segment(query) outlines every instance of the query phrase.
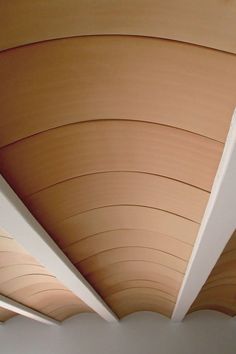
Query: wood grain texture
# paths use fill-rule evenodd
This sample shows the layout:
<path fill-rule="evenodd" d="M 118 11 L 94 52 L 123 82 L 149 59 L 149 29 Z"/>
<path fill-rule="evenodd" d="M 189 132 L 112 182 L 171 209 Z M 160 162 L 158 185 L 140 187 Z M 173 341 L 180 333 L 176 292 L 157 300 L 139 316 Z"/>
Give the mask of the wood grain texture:
<path fill-rule="evenodd" d="M 48 222 L 55 223 L 70 216 L 104 206 L 122 205 L 141 205 L 164 210 L 192 220 L 200 223 L 209 195 L 206 191 L 200 189 L 172 179 L 146 173 L 130 172 L 102 172 L 73 178 L 62 182 L 31 195 L 24 199 L 28 207 L 36 212 L 37 217 L 46 221 L 49 214 L 51 216 Z M 55 215 L 51 215 L 55 205 L 57 205 Z"/>
<path fill-rule="evenodd" d="M 236 30 L 235 26 L 236 6 L 234 1 L 208 0 L 201 0 L 196 2 L 181 0 L 172 1 L 168 0 L 145 0 L 111 1 L 107 0 L 93 1 L 85 1 L 67 0 L 66 2 L 54 0 L 43 2 L 39 0 L 32 1 L 28 0 L 1 2 L 0 13 L 0 19 L 3 29 L 0 38 L 0 49 L 7 48 L 43 40 L 57 38 L 80 35 L 99 34 L 128 34 L 168 38 L 197 44 L 236 53 L 236 40 L 235 36 Z"/>
<path fill-rule="evenodd" d="M 91 311 L 87 306 L 61 284 L 58 281 L 53 275 L 49 274 L 47 270 L 28 254 L 10 236 L 2 232 L 1 231 L 0 242 L 0 293 L 20 303 L 36 310 L 44 314 L 50 315 L 52 311 L 52 317 L 58 320 L 62 320 L 72 315 L 82 312 Z M 0 310 L 0 320 L 4 321 L 14 316 L 14 313 L 4 310 Z M 73 312 L 71 307 L 67 313 L 66 306 L 73 305 Z M 59 311 L 57 316 L 57 310 L 61 309 L 63 306 L 63 311 Z"/>
<path fill-rule="evenodd" d="M 83 239 L 87 239 L 89 243 L 89 237 L 95 236 L 94 240 L 96 239 L 96 235 L 108 232 L 116 232 L 116 230 L 124 230 L 123 234 L 124 236 L 125 230 L 137 230 L 143 234 L 146 232 L 162 234 L 183 242 L 190 246 L 193 245 L 198 231 L 199 225 L 191 221 L 163 211 L 146 207 L 130 206 L 124 206 L 114 206 L 97 209 L 70 217 L 50 228 L 52 237 L 58 242 L 63 249 Z"/>
<path fill-rule="evenodd" d="M 39 134 L 10 145 L 0 150 L 1 172 L 15 189 L 22 197 L 31 194 L 67 179 L 87 174 L 108 171 L 141 171 L 173 178 L 209 191 L 222 153 L 223 144 L 182 130 L 155 124 L 126 121 L 96 121 L 62 127 Z"/>
<path fill-rule="evenodd" d="M 153 122 L 176 127 L 209 137 L 224 142 L 235 105 L 236 84 L 234 78 L 236 73 L 235 56 L 208 49 L 165 40 L 136 37 L 108 36 L 96 37 L 97 36 L 62 40 L 44 43 L 5 52 L 0 54 L 1 96 L 0 101 L 2 118 L 0 124 L 0 146 L 5 145 L 34 134 L 63 125 L 84 121 L 100 119 L 138 120 Z"/>
<path fill-rule="evenodd" d="M 236 315 L 236 302 L 235 304 L 236 291 L 236 231 L 235 231 L 216 264 L 211 273 L 208 279 L 191 308 L 190 311 L 191 312 L 203 309 L 212 309 L 234 316 Z"/>
<path fill-rule="evenodd" d="M 236 60 L 234 55 L 188 44 L 165 40 L 131 36 L 89 36 L 46 42 L 18 48 L 0 53 L 1 89 L 0 104 L 0 171 L 28 208 L 65 253 L 118 316 L 122 317 L 134 311 L 147 310 L 157 311 L 164 315 L 171 316 L 192 250 L 221 156 L 235 101 L 236 84 L 234 79 L 236 72 Z M 64 287 L 50 274 L 21 249 L 17 250 L 6 234 L 1 239 L 4 256 L 0 261 L 1 292 L 37 310 L 60 320 L 76 313 L 90 310 Z M 221 282 L 220 268 L 213 281 Z M 25 4 L 35 10 L 35 5 Z M 50 14 L 51 5 L 46 4 Z"/>
<path fill-rule="evenodd" d="M 191 253 L 192 245 L 180 241 L 165 234 L 160 234 L 160 233 L 147 230 L 123 229 L 118 230 L 113 230 L 97 234 L 78 241 L 62 249 L 73 259 L 73 262 L 77 263 L 99 253 L 121 247 L 146 247 L 153 248 L 185 260 L 187 260 Z"/>
<path fill-rule="evenodd" d="M 161 264 L 165 264 L 166 266 L 179 272 L 184 273 L 186 268 L 186 261 L 180 258 L 168 253 L 166 253 L 157 249 L 145 247 L 139 247 L 131 246 L 127 247 L 123 246 L 116 248 L 108 249 L 104 251 L 97 253 L 94 255 L 90 256 L 79 262 L 79 266 L 82 271 L 84 275 L 91 273 L 104 267 L 107 267 L 113 263 L 122 262 L 122 261 L 139 260 L 154 262 Z"/>
<path fill-rule="evenodd" d="M 165 297 L 159 296 L 159 293 L 154 289 L 136 288 L 138 289 L 127 289 L 118 293 L 112 295 L 106 298 L 107 303 L 114 307 L 119 317 L 124 317 L 129 314 L 139 311 L 151 311 L 158 312 L 165 316 L 170 317 L 174 307 L 174 303 Z"/>

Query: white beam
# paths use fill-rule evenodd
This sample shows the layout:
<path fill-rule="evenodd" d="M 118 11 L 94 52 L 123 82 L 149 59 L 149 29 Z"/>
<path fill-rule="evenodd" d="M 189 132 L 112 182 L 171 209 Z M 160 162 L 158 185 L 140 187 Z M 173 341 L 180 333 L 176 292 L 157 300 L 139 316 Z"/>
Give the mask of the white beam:
<path fill-rule="evenodd" d="M 0 307 L 7 309 L 16 313 L 32 319 L 43 323 L 46 324 L 53 325 L 57 325 L 61 324 L 57 321 L 45 315 L 19 303 L 9 298 L 0 295 Z"/>
<path fill-rule="evenodd" d="M 172 317 L 173 321 L 181 321 L 188 311 L 201 289 L 231 236 L 236 227 L 236 136 L 236 111 L 234 113 L 223 153 L 216 176 L 214 181 L 212 190 L 203 219 L 199 231 L 186 272 L 177 300 Z"/>
<path fill-rule="evenodd" d="M 117 317 L 106 304 L 65 255 L 42 227 L 29 211 L 11 188 L 6 182 L 2 176 L 0 176 L 0 226 L 14 238 L 18 242 L 24 247 L 26 251 L 39 261 L 51 274 L 55 275 L 57 279 L 69 289 L 93 310 L 106 320 L 111 322 L 118 321 Z"/>

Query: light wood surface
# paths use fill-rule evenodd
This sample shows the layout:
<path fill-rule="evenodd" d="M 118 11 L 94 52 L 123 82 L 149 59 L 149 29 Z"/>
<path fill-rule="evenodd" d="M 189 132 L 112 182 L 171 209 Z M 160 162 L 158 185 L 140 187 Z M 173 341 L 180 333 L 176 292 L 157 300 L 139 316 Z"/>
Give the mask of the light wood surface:
<path fill-rule="evenodd" d="M 166 38 L 193 43 L 236 53 L 235 27 L 236 5 L 234 1 L 209 0 L 192 1 L 178 0 L 164 0 L 145 0 L 111 1 L 107 0 L 93 1 L 85 1 L 67 0 L 66 2 L 54 0 L 43 2 L 39 0 L 12 0 L 1 3 L 0 19 L 3 29 L 0 38 L 0 48 L 3 49 L 43 40 L 80 35 L 101 34 L 128 34 Z"/>
<path fill-rule="evenodd" d="M 166 296 L 160 296 L 158 292 L 154 288 L 149 289 L 145 288 L 127 289 L 112 295 L 106 298 L 107 303 L 114 307 L 121 318 L 131 313 L 144 310 L 145 311 L 151 311 L 158 312 L 168 317 L 170 317 L 174 307 L 174 302 L 166 298 Z"/>
<path fill-rule="evenodd" d="M 236 315 L 236 305 L 235 301 L 236 293 L 236 231 L 235 231 L 216 264 L 211 273 L 208 279 L 194 303 L 189 311 L 191 312 L 203 309 L 212 309 L 234 316 Z"/>
<path fill-rule="evenodd" d="M 196 222 L 200 222 L 208 199 L 209 195 L 206 191 L 200 189 L 172 179 L 146 173 L 134 172 L 101 172 L 70 179 L 35 193 L 24 199 L 28 207 L 36 212 L 38 217 L 47 220 L 47 214 L 50 214 L 50 218 L 49 223 L 55 223 L 72 215 L 105 206 L 124 205 L 135 205 L 148 206 L 153 208 L 160 209 L 182 216 Z M 57 205 L 56 211 L 52 217 L 50 211 L 54 209 L 54 205 Z M 72 198 L 75 194 L 78 198 Z"/>
<path fill-rule="evenodd" d="M 96 235 L 101 234 L 103 235 L 106 232 L 115 232 L 121 230 L 121 234 L 125 234 L 125 230 L 132 230 L 143 233 L 150 231 L 150 238 L 152 234 L 159 233 L 168 237 L 173 237 L 173 239 L 181 241 L 191 246 L 193 245 L 196 237 L 199 225 L 191 221 L 163 211 L 146 207 L 130 206 L 123 206 L 122 205 L 96 209 L 85 213 L 74 216 L 63 221 L 54 226 L 52 234 L 53 236 L 58 234 L 55 238 L 60 244 L 63 249 L 68 246 L 74 244 L 80 240 L 85 239 L 89 240 L 89 237 L 95 236 L 94 240 L 96 239 Z M 79 232 L 75 233 L 77 229 Z"/>
<path fill-rule="evenodd" d="M 87 306 L 68 290 L 64 288 L 53 275 L 49 274 L 47 270 L 28 254 L 24 250 L 21 246 L 16 243 L 11 237 L 3 232 L 1 232 L 0 239 L 0 293 L 22 304 L 32 308 L 44 314 L 50 315 L 52 312 L 52 317 L 58 320 L 62 320 L 70 316 L 71 316 L 71 307 L 67 313 L 67 306 L 73 304 L 73 314 L 83 312 L 91 311 Z M 14 315 L 12 312 L 1 309 L 0 314 L 0 320 L 5 321 Z M 62 307 L 64 311 L 59 311 L 57 316 L 57 310 L 61 309 Z"/>
<path fill-rule="evenodd" d="M 69 0 L 63 4 L 53 0 L 42 5 L 40 1 L 24 0 L 20 2 L 14 1 L 1 5 L 0 17 L 5 33 L 0 35 L 0 49 L 17 48 L 0 52 L 0 172 L 45 229 L 95 289 L 119 317 L 141 310 L 157 311 L 166 316 L 171 316 L 205 209 L 221 156 L 235 103 L 236 81 L 236 56 L 222 51 L 236 53 L 235 20 L 236 9 L 235 4 L 209 0 L 196 3 L 183 1 L 128 1 L 123 4 L 103 0 L 99 3 Z M 2 235 L 0 242 L 0 292 L 58 320 L 62 320 L 74 314 L 91 310 L 65 288 L 7 235 Z M 215 297 L 214 307 L 220 306 L 222 291 L 219 296 L 217 290 L 224 278 L 225 262 L 221 263 L 202 299 L 196 306 L 206 307 L 211 297 Z M 226 298 L 225 309 L 231 300 L 228 287 Z"/>
<path fill-rule="evenodd" d="M 148 39 L 137 37 L 106 36 L 102 37 L 97 36 L 62 40 L 44 43 L 5 52 L 0 55 L 1 95 L 1 114 L 8 117 L 0 121 L 0 146 L 4 145 L 34 134 L 63 125 L 98 119 L 138 120 L 158 123 L 190 131 L 224 142 L 235 105 L 235 96 L 236 84 L 234 78 L 236 73 L 235 56 L 186 44 L 156 39 Z M 14 104 L 11 103 L 14 95 Z"/>
<path fill-rule="evenodd" d="M 223 148 L 223 144 L 182 130 L 154 124 L 128 121 L 97 121 L 81 124 L 71 125 L 48 131 L 20 141 L 16 144 L 9 145 L 0 150 L 1 166 L 2 173 L 21 196 L 28 195 L 73 177 L 99 172 L 110 171 L 141 171 L 173 178 L 206 190 L 210 190 Z"/>

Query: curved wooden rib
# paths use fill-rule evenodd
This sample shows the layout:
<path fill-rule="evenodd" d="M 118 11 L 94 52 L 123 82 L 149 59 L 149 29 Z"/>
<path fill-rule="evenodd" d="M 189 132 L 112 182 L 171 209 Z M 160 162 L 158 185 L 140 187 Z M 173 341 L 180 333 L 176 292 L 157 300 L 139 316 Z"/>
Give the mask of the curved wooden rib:
<path fill-rule="evenodd" d="M 86 275 L 102 268 L 121 261 L 140 260 L 148 261 L 166 265 L 166 266 L 179 272 L 184 273 L 187 265 L 187 262 L 180 258 L 153 248 L 141 247 L 137 247 L 132 246 L 128 247 L 122 247 L 109 249 L 88 257 L 77 264 L 81 272 L 86 276 Z"/>
<path fill-rule="evenodd" d="M 188 244 L 169 236 L 160 233 L 147 230 L 135 230 L 131 229 L 127 230 L 116 230 L 99 233 L 93 236 L 88 237 L 70 245 L 63 249 L 69 256 L 73 263 L 77 263 L 87 258 L 98 254 L 105 251 L 120 247 L 144 247 L 153 248 L 180 258 L 187 261 L 192 251 L 192 246 Z"/>
<path fill-rule="evenodd" d="M 164 298 L 157 295 L 159 293 L 154 289 L 146 289 L 141 288 L 139 289 L 127 289 L 125 290 L 107 297 L 105 298 L 106 302 L 112 306 L 117 314 L 121 318 L 131 313 L 139 311 L 151 311 L 158 312 L 168 317 L 170 317 L 174 307 L 174 302 Z"/>
<path fill-rule="evenodd" d="M 31 295 L 27 300 L 29 307 L 31 307 L 35 308 L 39 311 L 44 313 L 47 314 L 67 305 L 71 305 L 72 304 L 77 307 L 77 311 L 82 308 L 83 308 L 83 312 L 86 311 L 87 306 L 84 304 L 77 298 L 68 290 L 64 289 L 52 289 L 48 290 L 45 290 Z"/>
<path fill-rule="evenodd" d="M 43 131 L 64 125 L 84 121 L 102 119 L 137 120 L 153 122 L 176 127 L 221 141 L 225 140 L 235 103 L 236 84 L 234 78 L 236 74 L 235 56 L 203 48 L 176 42 L 138 37 L 107 36 L 95 37 L 78 38 L 49 42 L 5 52 L 0 54 L 1 96 L 0 106 L 2 118 L 0 124 L 0 142 L 1 146 Z"/>
<path fill-rule="evenodd" d="M 50 284 L 55 281 L 55 287 L 56 287 L 58 283 L 54 276 L 49 274 L 48 275 L 44 274 L 45 275 L 35 274 L 27 274 L 22 276 L 21 276 L 0 284 L 0 290 L 4 295 L 8 296 L 13 293 L 20 291 L 20 290 L 33 284 L 37 287 L 39 283 L 40 284 L 42 283 L 45 284 Z"/>
<path fill-rule="evenodd" d="M 223 312 L 232 316 L 236 314 L 236 306 L 235 302 L 236 292 L 236 266 L 235 268 L 236 260 L 236 230 L 230 240 L 226 246 L 221 256 L 217 262 L 210 275 L 206 283 L 203 287 L 197 298 L 191 307 L 190 312 L 196 311 L 202 309 L 214 309 Z"/>
<path fill-rule="evenodd" d="M 30 194 L 72 177 L 92 173 L 115 170 L 130 171 L 142 171 L 165 176 L 185 182 L 207 190 L 210 190 L 223 148 L 223 144 L 190 133 L 173 128 L 148 123 L 124 121 L 98 121 L 86 123 L 71 125 L 43 133 L 8 146 L 0 150 L 1 166 L 2 173 L 21 196 Z"/>
<path fill-rule="evenodd" d="M 173 299 L 176 299 L 178 292 L 178 290 L 173 284 L 168 286 L 165 284 L 161 282 L 157 281 L 140 279 L 135 279 L 131 280 L 128 280 L 122 281 L 109 288 L 109 297 L 113 294 L 118 293 L 124 290 L 129 289 L 136 288 L 134 289 L 140 288 L 155 289 L 162 293 L 162 297 L 164 293 L 165 294 Z"/>
<path fill-rule="evenodd" d="M 181 182 L 160 176 L 145 173 L 131 172 L 106 172 L 73 178 L 55 185 L 30 196 L 24 199 L 27 205 L 39 219 L 46 223 L 49 218 L 47 215 L 50 215 L 50 223 L 59 221 L 79 213 L 104 206 L 124 204 L 129 205 L 142 205 L 165 210 L 192 220 L 196 222 L 200 222 L 209 196 L 207 192 Z"/>
<path fill-rule="evenodd" d="M 43 3 L 39 1 L 21 0 L 22 1 L 13 0 L 5 2 L 1 5 L 0 20 L 4 29 L 0 37 L 0 49 L 8 48 L 48 39 L 91 34 L 129 34 L 161 37 L 184 41 L 236 53 L 235 36 L 235 23 L 236 7 L 235 2 L 229 2 L 206 0 L 201 0 L 196 3 L 180 0 L 174 2 L 170 0 L 160 1 L 128 1 L 124 3 L 105 1 L 83 1 L 69 0 L 65 3 L 54 0 Z"/>
<path fill-rule="evenodd" d="M 141 280 L 145 279 L 150 281 L 159 282 L 165 286 L 173 289 L 173 293 L 170 294 L 175 295 L 175 290 L 178 289 L 181 284 L 183 278 L 182 274 L 167 268 L 158 264 L 148 262 L 138 261 L 132 261 L 130 262 L 122 262 L 114 264 L 109 267 L 105 268 L 101 270 L 88 275 L 87 278 L 96 289 L 105 297 L 109 295 L 111 289 L 111 293 L 114 293 L 114 286 L 121 282 L 133 280 Z"/>
<path fill-rule="evenodd" d="M 41 275 L 48 274 L 48 273 L 42 266 L 38 265 L 37 266 L 33 265 L 21 264 L 22 265 L 18 265 L 3 267 L 0 270 L 0 278 L 3 283 L 15 278 L 30 274 L 37 274 Z"/>
<path fill-rule="evenodd" d="M 143 235 L 146 231 L 150 236 L 155 233 L 164 234 L 189 245 L 193 245 L 197 234 L 199 225 L 191 221 L 163 211 L 144 207 L 132 206 L 111 206 L 113 207 L 102 208 L 83 213 L 67 219 L 56 225 L 50 225 L 51 234 L 63 249 L 71 244 L 83 239 L 103 233 L 110 232 L 115 232 L 123 229 L 122 234 L 127 234 L 128 231 L 133 232 L 137 231 L 137 236 L 140 231 Z M 122 244 L 117 244 L 118 248 Z M 142 246 L 144 244 L 138 244 Z"/>
<path fill-rule="evenodd" d="M 41 282 L 37 283 L 30 283 L 29 285 L 23 286 L 19 289 L 18 289 L 13 292 L 11 292 L 11 297 L 18 298 L 16 299 L 20 302 L 25 299 L 23 298 L 28 298 L 33 295 L 38 293 L 50 291 L 66 291 L 66 289 L 62 286 L 58 282 L 55 278 L 54 281 L 48 282 L 43 282 L 43 279 Z"/>
<path fill-rule="evenodd" d="M 0 293 L 22 304 L 46 314 L 50 311 L 55 311 L 63 306 L 73 303 L 74 307 L 74 314 L 78 313 L 82 309 L 84 313 L 88 308 L 81 301 L 62 285 L 57 280 L 57 279 L 48 273 L 45 268 L 40 265 L 30 256 L 11 238 L 5 236 L 0 236 L 0 254 L 1 258 L 0 265 Z M 12 317 L 14 313 L 0 313 L 0 317 L 4 317 L 3 320 Z M 60 318 L 71 316 L 71 308 L 68 313 L 64 308 L 63 315 L 59 314 Z"/>

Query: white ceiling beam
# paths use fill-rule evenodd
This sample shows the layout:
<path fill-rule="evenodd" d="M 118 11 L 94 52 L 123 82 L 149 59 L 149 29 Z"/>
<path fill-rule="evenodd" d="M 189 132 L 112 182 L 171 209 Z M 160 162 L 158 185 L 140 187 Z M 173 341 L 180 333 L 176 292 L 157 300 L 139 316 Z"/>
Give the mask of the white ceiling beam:
<path fill-rule="evenodd" d="M 236 113 L 234 112 L 222 157 L 220 162 L 211 193 L 193 250 L 177 300 L 172 316 L 172 320 L 177 321 L 181 321 L 188 311 L 207 279 L 210 273 L 230 238 L 236 227 L 236 136 Z"/>
<path fill-rule="evenodd" d="M 4 296 L 0 295 L 0 307 L 11 311 L 29 318 L 42 323 L 52 325 L 58 325 L 61 323 L 43 314 L 13 300 Z"/>
<path fill-rule="evenodd" d="M 17 242 L 23 246 L 25 250 L 33 256 L 37 260 L 66 287 L 70 290 L 86 304 L 104 319 L 110 322 L 117 322 L 118 318 L 117 317 L 76 268 L 65 255 L 25 206 L 12 189 L 7 183 L 1 175 L 0 177 L 0 227 L 10 234 Z"/>

